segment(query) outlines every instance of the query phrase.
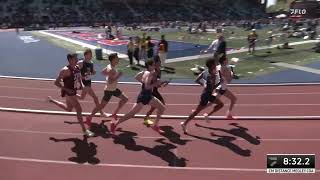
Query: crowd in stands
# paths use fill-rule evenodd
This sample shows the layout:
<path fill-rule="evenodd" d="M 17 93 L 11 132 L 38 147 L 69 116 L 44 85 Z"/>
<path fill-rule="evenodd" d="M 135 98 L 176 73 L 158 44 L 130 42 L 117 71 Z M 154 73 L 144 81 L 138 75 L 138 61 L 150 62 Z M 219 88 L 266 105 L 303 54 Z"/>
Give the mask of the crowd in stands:
<path fill-rule="evenodd" d="M 233 0 L 232 2 L 228 0 L 190 0 L 180 1 L 176 0 L 160 1 L 152 1 L 144 0 L 140 1 L 128 0 L 0 0 L 0 20 L 2 23 L 15 24 L 21 26 L 26 26 L 37 23 L 38 24 L 86 25 L 100 22 L 120 22 L 126 24 L 137 22 L 142 23 L 166 21 L 185 21 L 192 22 L 222 19 L 246 19 L 254 17 L 259 18 L 266 17 L 265 8 L 256 0 Z"/>

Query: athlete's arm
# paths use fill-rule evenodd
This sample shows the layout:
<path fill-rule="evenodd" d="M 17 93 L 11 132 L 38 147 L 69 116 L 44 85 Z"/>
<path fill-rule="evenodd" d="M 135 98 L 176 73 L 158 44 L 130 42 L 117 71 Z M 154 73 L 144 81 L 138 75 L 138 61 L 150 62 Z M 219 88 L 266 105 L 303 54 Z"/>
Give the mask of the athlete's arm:
<path fill-rule="evenodd" d="M 92 73 L 91 71 L 92 75 L 95 75 L 96 73 L 96 71 L 93 65 Z"/>
<path fill-rule="evenodd" d="M 138 73 L 135 75 L 135 78 L 137 81 L 142 83 L 142 79 L 144 72 L 145 71 L 142 71 Z"/>
<path fill-rule="evenodd" d="M 205 86 L 204 82 L 200 80 L 203 80 L 204 72 L 202 72 L 197 78 L 195 81 L 196 83 L 202 85 L 200 86 Z"/>
<path fill-rule="evenodd" d="M 230 83 L 232 80 L 232 72 L 228 69 L 230 68 L 224 67 L 222 67 L 221 72 L 222 78 L 226 80 L 227 83 Z"/>
<path fill-rule="evenodd" d="M 102 74 L 109 77 L 108 78 L 109 83 L 112 83 L 118 79 L 119 79 L 119 78 L 122 74 L 122 72 L 116 73 L 117 72 L 113 69 L 105 68 L 104 70 L 103 68 Z"/>
<path fill-rule="evenodd" d="M 83 61 L 82 60 L 77 63 L 77 64 L 80 70 L 83 68 Z"/>
<path fill-rule="evenodd" d="M 102 75 L 107 76 L 109 75 L 108 72 L 109 74 L 108 69 L 107 67 L 105 68 L 101 71 Z"/>
<path fill-rule="evenodd" d="M 58 86 L 57 87 L 62 89 L 63 87 L 61 83 L 62 79 L 66 76 L 65 75 L 66 70 L 64 69 L 62 69 L 59 73 L 59 74 L 54 83 L 56 85 L 54 86 Z"/>
<path fill-rule="evenodd" d="M 217 43 L 215 39 L 213 42 L 212 40 L 212 43 L 210 45 L 205 51 L 206 52 L 213 49 L 213 46 Z"/>
<path fill-rule="evenodd" d="M 149 72 L 145 72 L 144 75 L 146 76 L 144 81 L 145 83 L 146 88 L 149 89 L 154 89 L 152 88 L 157 87 L 162 83 L 160 82 L 162 81 L 158 80 L 155 82 L 151 84 L 151 82 L 153 74 Z"/>
<path fill-rule="evenodd" d="M 63 86 L 61 83 L 62 79 L 67 75 L 68 71 L 68 70 L 63 68 L 60 72 L 54 83 L 57 87 L 70 93 L 71 93 L 72 90 L 64 87 Z"/>

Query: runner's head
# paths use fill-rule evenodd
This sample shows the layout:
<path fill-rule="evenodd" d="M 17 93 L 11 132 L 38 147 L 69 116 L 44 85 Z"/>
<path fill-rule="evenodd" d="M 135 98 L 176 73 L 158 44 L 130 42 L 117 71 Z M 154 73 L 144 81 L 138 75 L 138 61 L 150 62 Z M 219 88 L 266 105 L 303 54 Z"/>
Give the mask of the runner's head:
<path fill-rule="evenodd" d="M 224 41 L 224 37 L 223 34 L 222 34 L 218 35 L 219 42 L 220 41 Z"/>
<path fill-rule="evenodd" d="M 219 64 L 222 65 L 227 65 L 228 63 L 228 62 L 227 58 L 220 58 L 219 60 Z"/>
<path fill-rule="evenodd" d="M 206 65 L 210 74 L 215 74 L 216 72 L 216 63 L 214 58 L 211 58 L 206 61 Z"/>
<path fill-rule="evenodd" d="M 86 49 L 84 52 L 84 54 L 85 60 L 90 61 L 92 58 L 92 53 L 91 49 Z"/>
<path fill-rule="evenodd" d="M 152 70 L 153 72 L 155 68 L 155 64 L 153 60 L 147 60 L 145 64 L 147 69 L 147 70 L 151 72 Z"/>
<path fill-rule="evenodd" d="M 159 70 L 161 66 L 161 61 L 159 56 L 157 55 L 153 57 L 153 60 L 155 64 L 155 68 Z"/>
<path fill-rule="evenodd" d="M 73 67 L 77 65 L 78 60 L 77 55 L 76 53 L 71 53 L 73 54 L 69 54 L 67 55 L 67 59 L 69 63 L 69 65 L 71 65 Z"/>
<path fill-rule="evenodd" d="M 114 66 L 118 64 L 119 62 L 118 54 L 117 53 L 113 53 L 109 55 L 109 60 L 112 66 Z"/>

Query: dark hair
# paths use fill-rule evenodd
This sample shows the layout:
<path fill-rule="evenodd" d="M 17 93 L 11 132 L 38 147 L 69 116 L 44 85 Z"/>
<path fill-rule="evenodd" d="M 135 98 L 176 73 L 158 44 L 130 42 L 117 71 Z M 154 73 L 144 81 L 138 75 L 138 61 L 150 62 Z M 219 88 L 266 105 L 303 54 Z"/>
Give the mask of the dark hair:
<path fill-rule="evenodd" d="M 91 49 L 87 49 L 84 51 L 84 55 L 87 55 L 88 53 L 92 53 Z"/>
<path fill-rule="evenodd" d="M 152 37 L 148 36 L 147 35 L 146 40 L 151 40 L 151 38 Z"/>
<path fill-rule="evenodd" d="M 75 53 L 71 53 L 67 54 L 67 60 L 69 61 L 73 58 L 77 57 L 77 54 Z"/>
<path fill-rule="evenodd" d="M 153 61 L 156 63 L 161 62 L 160 59 L 159 55 L 157 55 L 153 57 Z"/>
<path fill-rule="evenodd" d="M 216 66 L 215 58 L 210 58 L 206 61 L 206 65 L 210 73 L 212 66 L 216 67 L 214 66 Z"/>
<path fill-rule="evenodd" d="M 206 65 L 209 69 L 212 65 L 215 65 L 215 59 L 213 58 L 209 58 L 208 60 L 207 58 Z"/>
<path fill-rule="evenodd" d="M 222 64 L 228 59 L 223 57 L 219 59 L 219 64 Z"/>
<path fill-rule="evenodd" d="M 110 62 L 111 61 L 114 60 L 117 56 L 118 58 L 118 54 L 117 53 L 114 53 L 110 54 L 108 58 Z"/>
<path fill-rule="evenodd" d="M 161 35 L 161 39 L 164 39 L 165 37 L 165 35 Z"/>
<path fill-rule="evenodd" d="M 147 60 L 145 64 L 145 65 L 147 69 L 148 67 L 153 65 L 154 63 L 154 61 L 152 60 Z"/>

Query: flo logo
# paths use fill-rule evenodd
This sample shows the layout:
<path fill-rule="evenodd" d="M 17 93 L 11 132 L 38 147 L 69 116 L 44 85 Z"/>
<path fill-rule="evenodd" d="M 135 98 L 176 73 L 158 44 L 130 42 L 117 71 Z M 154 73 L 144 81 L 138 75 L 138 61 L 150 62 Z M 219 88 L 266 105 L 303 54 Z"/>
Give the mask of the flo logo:
<path fill-rule="evenodd" d="M 307 14 L 307 10 L 305 9 L 297 9 L 291 8 L 290 11 L 290 15 L 306 15 Z"/>

